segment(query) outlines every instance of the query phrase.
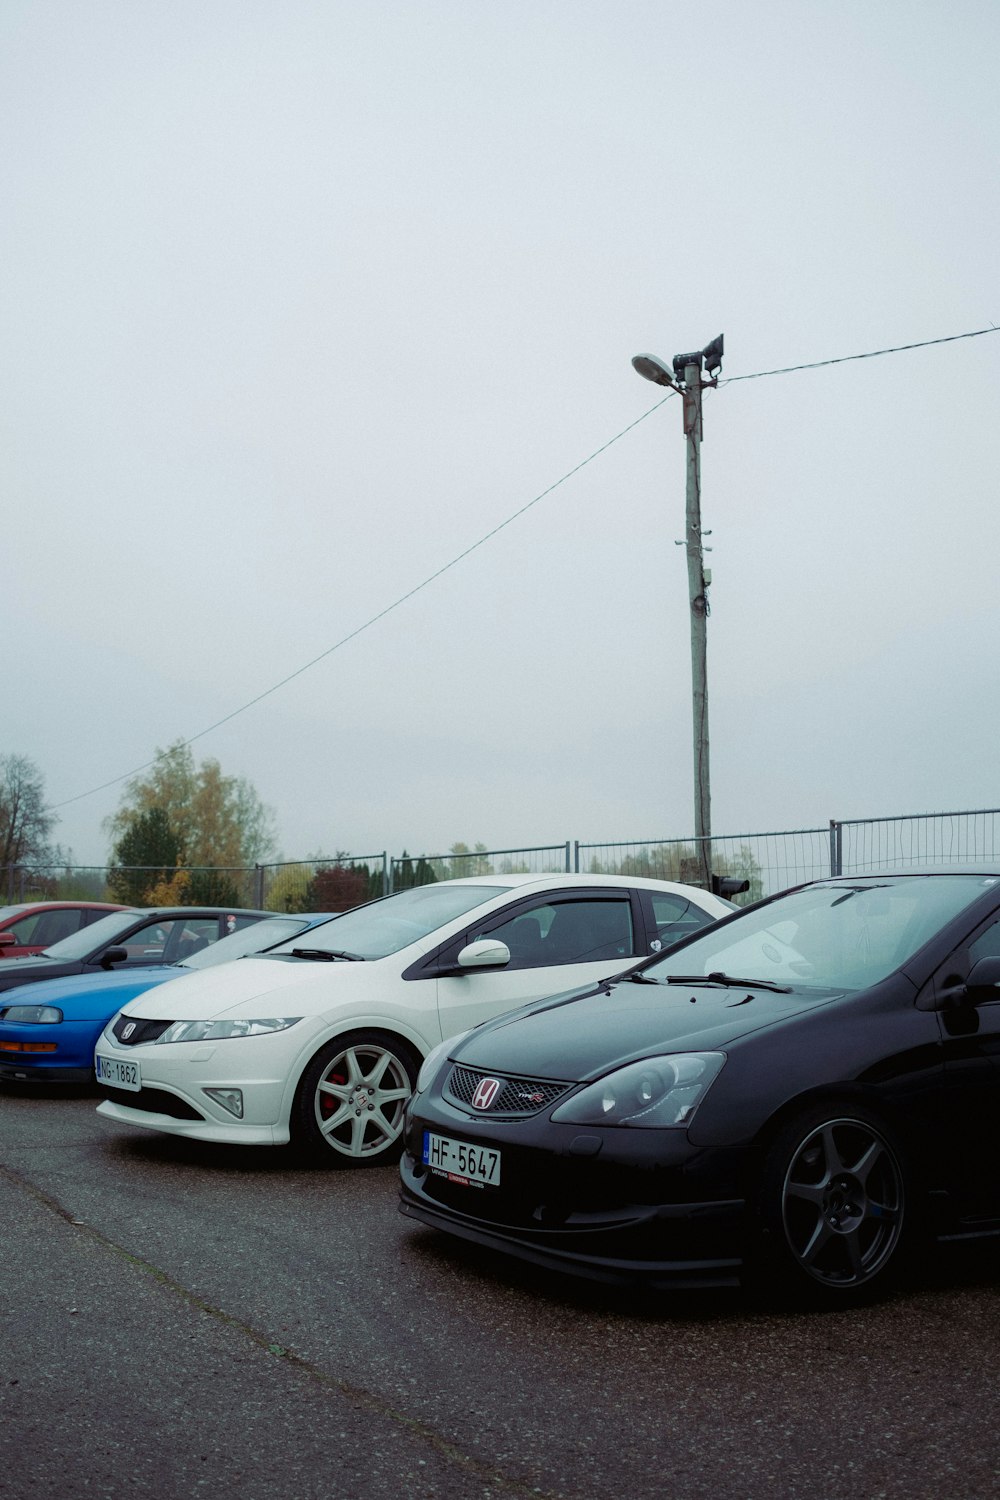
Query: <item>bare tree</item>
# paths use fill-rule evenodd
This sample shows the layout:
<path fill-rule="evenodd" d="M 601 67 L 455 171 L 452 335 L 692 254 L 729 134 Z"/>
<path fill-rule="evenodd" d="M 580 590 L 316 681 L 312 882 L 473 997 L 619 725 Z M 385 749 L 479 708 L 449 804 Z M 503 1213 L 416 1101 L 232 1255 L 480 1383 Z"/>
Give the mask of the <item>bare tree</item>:
<path fill-rule="evenodd" d="M 46 863 L 54 856 L 47 840 L 57 818 L 46 809 L 42 774 L 32 760 L 23 754 L 0 754 L 0 869 L 30 863 Z"/>

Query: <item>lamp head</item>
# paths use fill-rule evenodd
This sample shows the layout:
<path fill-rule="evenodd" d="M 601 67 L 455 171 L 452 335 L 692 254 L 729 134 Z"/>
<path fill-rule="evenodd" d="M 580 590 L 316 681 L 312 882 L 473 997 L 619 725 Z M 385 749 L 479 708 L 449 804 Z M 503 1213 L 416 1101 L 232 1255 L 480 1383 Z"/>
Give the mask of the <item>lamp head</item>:
<path fill-rule="evenodd" d="M 641 354 L 633 357 L 631 362 L 636 371 L 644 378 L 662 386 L 674 386 L 674 381 L 665 362 L 650 354 Z"/>

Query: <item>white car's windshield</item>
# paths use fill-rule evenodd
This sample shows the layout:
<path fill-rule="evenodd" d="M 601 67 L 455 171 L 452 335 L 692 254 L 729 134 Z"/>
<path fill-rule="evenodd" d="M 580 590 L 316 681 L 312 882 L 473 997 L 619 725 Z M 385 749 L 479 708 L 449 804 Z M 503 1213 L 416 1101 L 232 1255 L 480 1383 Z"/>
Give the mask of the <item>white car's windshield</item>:
<path fill-rule="evenodd" d="M 247 955 L 256 954 L 301 932 L 308 926 L 311 919 L 306 917 L 276 916 L 248 924 L 237 932 L 232 933 L 183 960 L 179 967 L 199 969 L 227 962 Z"/>
<path fill-rule="evenodd" d="M 143 914 L 135 910 L 124 910 L 111 913 L 77 932 L 53 944 L 44 950 L 45 956 L 57 960 L 74 960 L 83 959 L 96 950 L 112 942 L 123 933 L 134 927 Z"/>
<path fill-rule="evenodd" d="M 998 880 L 974 875 L 871 877 L 818 884 L 796 891 L 706 933 L 642 972 L 649 979 L 717 974 L 801 988 L 832 990 L 856 989 L 877 983 L 903 964 L 948 921 Z"/>
<path fill-rule="evenodd" d="M 483 885 L 445 882 L 413 888 L 354 909 L 274 949 L 274 956 L 288 955 L 294 950 L 317 956 L 339 955 L 368 960 L 385 957 L 425 937 L 450 921 L 510 889 L 502 885 Z"/>

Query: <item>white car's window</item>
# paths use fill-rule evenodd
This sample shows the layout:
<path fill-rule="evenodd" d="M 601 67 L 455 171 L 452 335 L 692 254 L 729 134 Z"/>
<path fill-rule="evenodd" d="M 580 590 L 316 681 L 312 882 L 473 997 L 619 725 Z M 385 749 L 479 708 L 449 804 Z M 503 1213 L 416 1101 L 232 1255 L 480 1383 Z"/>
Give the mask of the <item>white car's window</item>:
<path fill-rule="evenodd" d="M 509 888 L 502 885 L 472 885 L 443 883 L 414 888 L 352 910 L 272 950 L 275 957 L 288 955 L 296 948 L 322 953 L 344 953 L 362 959 L 377 959 L 395 952 L 424 937 L 473 908 L 503 894 Z"/>
<path fill-rule="evenodd" d="M 472 939 L 487 937 L 504 942 L 511 951 L 511 968 L 530 968 L 633 957 L 635 950 L 631 903 L 627 898 L 548 900 L 521 910 L 511 920 L 472 931 Z"/>

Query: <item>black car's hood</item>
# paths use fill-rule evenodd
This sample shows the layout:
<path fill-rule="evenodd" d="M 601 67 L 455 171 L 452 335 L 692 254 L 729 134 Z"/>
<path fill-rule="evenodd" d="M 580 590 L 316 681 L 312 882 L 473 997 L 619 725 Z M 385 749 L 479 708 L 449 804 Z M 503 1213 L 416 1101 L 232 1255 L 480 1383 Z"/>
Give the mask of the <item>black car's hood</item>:
<path fill-rule="evenodd" d="M 671 1051 L 719 1050 L 748 1034 L 829 1002 L 837 996 L 827 993 L 805 999 L 801 993 L 778 993 L 750 987 L 725 988 L 702 984 L 647 985 L 626 980 L 597 991 L 538 1002 L 473 1031 L 453 1053 L 464 1065 L 484 1070 L 573 1081 L 595 1077 L 635 1059 Z"/>

